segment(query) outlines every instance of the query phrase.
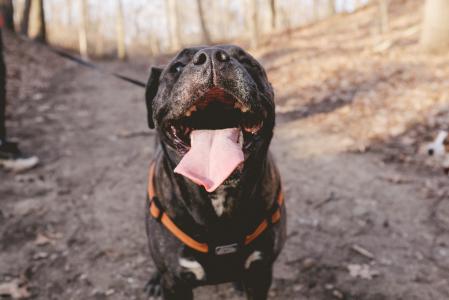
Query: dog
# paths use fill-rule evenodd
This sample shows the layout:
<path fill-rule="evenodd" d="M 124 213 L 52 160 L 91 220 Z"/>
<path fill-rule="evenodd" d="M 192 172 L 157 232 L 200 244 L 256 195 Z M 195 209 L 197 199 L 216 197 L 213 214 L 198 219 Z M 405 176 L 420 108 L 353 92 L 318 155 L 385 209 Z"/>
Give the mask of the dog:
<path fill-rule="evenodd" d="M 445 173 L 445 174 L 449 175 L 449 133 L 446 131 L 440 131 L 434 141 L 427 146 L 427 152 L 429 156 L 434 156 L 442 159 L 443 169 Z"/>
<path fill-rule="evenodd" d="M 272 280 L 273 265 L 286 240 L 286 213 L 279 172 L 269 151 L 275 123 L 274 93 L 265 71 L 258 61 L 238 46 L 223 45 L 210 47 L 203 46 L 182 49 L 169 64 L 162 68 L 152 66 L 146 88 L 146 104 L 148 115 L 148 127 L 156 129 L 157 149 L 154 160 L 151 164 L 149 175 L 146 217 L 146 228 L 150 253 L 157 270 L 145 288 L 150 296 L 162 295 L 163 299 L 193 299 L 193 289 L 198 286 L 231 282 L 243 288 L 248 299 L 266 299 Z"/>

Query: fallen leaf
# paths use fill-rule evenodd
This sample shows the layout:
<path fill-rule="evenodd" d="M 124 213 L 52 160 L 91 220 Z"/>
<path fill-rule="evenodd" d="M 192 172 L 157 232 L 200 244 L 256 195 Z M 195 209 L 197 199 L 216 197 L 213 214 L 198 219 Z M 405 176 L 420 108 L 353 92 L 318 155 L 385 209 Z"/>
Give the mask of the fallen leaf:
<path fill-rule="evenodd" d="M 378 271 L 371 269 L 370 265 L 364 264 L 361 265 L 357 264 L 349 264 L 347 267 L 351 277 L 358 277 L 364 279 L 370 280 L 379 275 L 380 274 Z"/>
<path fill-rule="evenodd" d="M 49 244 L 54 244 L 56 239 L 60 239 L 64 236 L 60 233 L 58 232 L 48 232 L 44 233 L 38 232 L 35 240 L 34 241 L 35 245 L 39 246 L 43 246 Z"/>
<path fill-rule="evenodd" d="M 10 282 L 0 284 L 0 295 L 3 296 L 8 296 L 14 299 L 25 299 L 30 297 L 31 296 L 26 285 L 21 283 L 18 279 L 17 279 Z"/>
<path fill-rule="evenodd" d="M 386 181 L 390 182 L 394 184 L 406 184 L 411 182 L 414 180 L 409 179 L 399 175 L 384 175 L 386 176 L 381 176 L 380 178 Z"/>
<path fill-rule="evenodd" d="M 341 291 L 337 290 L 333 290 L 332 294 L 335 298 L 340 299 L 344 299 L 344 295 Z"/>
<path fill-rule="evenodd" d="M 315 259 L 311 258 L 306 258 L 303 262 L 302 264 L 305 270 L 308 270 L 314 267 L 315 265 L 316 267 L 316 263 L 317 263 Z"/>
<path fill-rule="evenodd" d="M 48 258 L 49 254 L 45 252 L 40 252 L 36 253 L 33 257 L 34 260 L 39 260 Z"/>
<path fill-rule="evenodd" d="M 34 239 L 34 244 L 38 246 L 43 246 L 48 244 L 52 242 L 52 240 L 48 237 L 45 235 L 41 233 L 38 233 L 35 240 Z"/>

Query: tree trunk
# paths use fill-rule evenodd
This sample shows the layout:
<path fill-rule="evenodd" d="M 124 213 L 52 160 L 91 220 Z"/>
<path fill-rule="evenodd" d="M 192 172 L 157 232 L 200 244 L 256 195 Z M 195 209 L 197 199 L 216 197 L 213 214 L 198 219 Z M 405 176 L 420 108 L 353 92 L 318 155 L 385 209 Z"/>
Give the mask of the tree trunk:
<path fill-rule="evenodd" d="M 380 31 L 381 33 L 385 33 L 388 32 L 389 28 L 389 24 L 388 5 L 388 1 L 390 0 L 378 0 L 379 10 L 379 17 Z"/>
<path fill-rule="evenodd" d="M 209 30 L 208 30 L 205 18 L 203 3 L 203 0 L 197 0 L 197 4 L 198 14 L 200 21 L 200 25 L 202 33 L 203 39 L 203 40 L 206 44 L 210 44 L 211 43 L 211 39 Z"/>
<path fill-rule="evenodd" d="M 449 1 L 445 0 L 427 0 L 425 6 L 424 17 L 421 34 L 421 44 L 424 50 L 430 52 L 440 52 L 449 50 Z"/>
<path fill-rule="evenodd" d="M 276 0 L 269 0 L 270 9 L 271 21 L 271 29 L 274 30 L 276 28 L 277 20 Z"/>
<path fill-rule="evenodd" d="M 72 24 L 72 4 L 73 6 L 72 0 L 66 0 L 66 6 L 67 12 L 66 10 L 67 16 L 67 23 L 70 27 Z"/>
<path fill-rule="evenodd" d="M 88 42 L 87 38 L 88 24 L 88 11 L 87 0 L 79 0 L 80 12 L 80 16 L 79 37 L 79 47 L 80 53 L 83 58 L 87 60 L 88 58 Z"/>
<path fill-rule="evenodd" d="M 45 17 L 44 4 L 43 0 L 33 0 L 31 8 L 31 20 L 29 30 L 29 36 L 35 40 L 46 44 L 46 28 Z"/>
<path fill-rule="evenodd" d="M 178 50 L 181 46 L 180 30 L 178 21 L 178 14 L 176 0 L 168 0 L 166 1 L 167 7 L 166 5 L 167 13 L 167 17 L 169 25 L 169 29 L 170 43 L 171 50 Z"/>
<path fill-rule="evenodd" d="M 247 12 L 248 10 L 248 15 L 247 19 L 249 23 L 250 39 L 250 45 L 253 49 L 259 46 L 259 34 L 258 19 L 257 0 L 248 0 L 248 5 Z"/>
<path fill-rule="evenodd" d="M 95 40 L 94 49 L 95 57 L 99 58 L 103 58 L 105 55 L 105 37 L 104 33 L 106 29 L 106 27 L 103 20 L 104 20 L 105 12 L 104 10 L 99 10 L 97 16 L 96 15 L 97 20 L 95 30 Z"/>
<path fill-rule="evenodd" d="M 0 0 L 0 7 L 1 13 L 3 17 L 4 23 L 5 28 L 6 28 L 14 32 L 15 31 L 14 24 L 14 12 L 12 0 Z"/>
<path fill-rule="evenodd" d="M 319 0 L 313 0 L 313 20 L 315 21 L 319 20 Z"/>
<path fill-rule="evenodd" d="M 161 43 L 159 37 L 158 37 L 154 35 L 150 36 L 150 52 L 151 56 L 155 56 L 161 53 Z"/>
<path fill-rule="evenodd" d="M 222 10 L 220 16 L 220 21 L 219 25 L 221 29 L 219 32 L 221 38 L 225 40 L 229 39 L 229 30 L 226 29 L 227 24 L 231 24 L 234 20 L 231 8 L 231 1 L 229 0 L 223 0 L 221 4 L 222 4 Z"/>
<path fill-rule="evenodd" d="M 116 24 L 117 28 L 117 50 L 118 58 L 121 60 L 126 60 L 127 56 L 126 51 L 125 36 L 125 32 L 124 17 L 122 1 L 121 0 L 117 0 L 117 20 Z"/>
<path fill-rule="evenodd" d="M 25 0 L 24 7 L 22 13 L 21 23 L 20 26 L 20 33 L 23 35 L 28 36 L 29 24 L 29 20 L 31 8 L 31 0 Z"/>
<path fill-rule="evenodd" d="M 328 17 L 331 16 L 335 15 L 336 13 L 335 3 L 334 0 L 327 0 L 327 4 L 326 7 L 327 11 L 327 15 Z"/>
<path fill-rule="evenodd" d="M 96 32 L 95 49 L 95 56 L 98 58 L 103 58 L 105 55 L 105 47 L 103 31 L 102 31 L 104 28 L 103 24 L 100 24 L 98 30 L 97 34 Z"/>

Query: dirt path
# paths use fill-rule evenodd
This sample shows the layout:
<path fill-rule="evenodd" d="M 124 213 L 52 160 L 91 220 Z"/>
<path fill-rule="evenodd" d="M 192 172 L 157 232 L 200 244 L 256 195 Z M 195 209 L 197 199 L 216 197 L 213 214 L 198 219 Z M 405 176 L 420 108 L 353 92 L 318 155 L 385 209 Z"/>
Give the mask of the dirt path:
<path fill-rule="evenodd" d="M 0 214 L 0 282 L 6 282 L 24 275 L 34 299 L 143 299 L 142 288 L 153 268 L 147 250 L 143 222 L 146 174 L 153 147 L 152 133 L 147 132 L 142 90 L 70 64 L 57 72 L 43 94 L 48 108 L 42 113 L 47 125 L 28 120 L 29 148 L 34 148 L 43 161 L 42 166 L 24 175 L 0 173 L 0 192 L 2 204 Z M 280 118 L 272 148 L 280 167 L 287 196 L 289 233 L 287 245 L 276 267 L 271 299 L 343 299 L 372 300 L 395 299 L 443 300 L 449 298 L 449 207 L 437 191 L 445 186 L 445 179 L 426 173 L 428 180 L 422 180 L 423 171 L 383 163 L 381 155 L 372 153 L 359 154 L 346 151 L 344 132 L 330 134 L 306 118 L 294 121 Z M 198 289 L 198 299 L 234 298 L 232 289 L 227 286 Z M 120 65 L 107 67 L 143 77 L 146 69 Z"/>

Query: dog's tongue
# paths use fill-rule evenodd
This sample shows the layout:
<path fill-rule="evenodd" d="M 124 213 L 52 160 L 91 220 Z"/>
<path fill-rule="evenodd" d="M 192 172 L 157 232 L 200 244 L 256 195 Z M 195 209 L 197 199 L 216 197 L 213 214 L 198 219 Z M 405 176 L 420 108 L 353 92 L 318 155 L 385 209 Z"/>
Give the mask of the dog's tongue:
<path fill-rule="evenodd" d="M 199 185 L 203 185 L 208 192 L 214 191 L 235 169 L 244 159 L 241 142 L 239 145 L 239 140 L 240 129 L 236 128 L 226 128 L 228 129 L 210 130 L 195 130 L 190 134 L 191 144 L 191 148 L 176 167 L 174 171 L 188 178 Z"/>

